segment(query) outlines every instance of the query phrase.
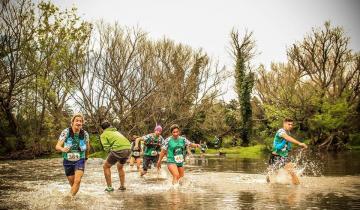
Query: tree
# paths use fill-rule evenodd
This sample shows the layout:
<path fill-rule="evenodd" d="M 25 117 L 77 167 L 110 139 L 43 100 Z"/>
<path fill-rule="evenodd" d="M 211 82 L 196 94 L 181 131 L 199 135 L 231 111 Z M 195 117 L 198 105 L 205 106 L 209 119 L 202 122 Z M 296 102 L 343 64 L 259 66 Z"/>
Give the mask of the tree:
<path fill-rule="evenodd" d="M 359 55 L 351 51 L 348 47 L 349 38 L 345 36 L 342 28 L 338 27 L 333 27 L 327 22 L 323 28 L 319 28 L 313 29 L 312 33 L 306 36 L 302 42 L 295 43 L 288 51 L 288 57 L 289 63 L 272 64 L 270 69 L 266 70 L 263 66 L 259 68 L 256 83 L 256 96 L 260 99 L 264 113 L 265 121 L 270 129 L 274 129 L 279 126 L 279 122 L 285 117 L 290 117 L 294 118 L 298 125 L 298 130 L 307 138 L 311 138 L 311 143 L 325 149 L 342 149 L 347 142 L 350 134 L 357 131 L 356 121 L 360 118 L 356 110 L 359 100 Z"/>
<path fill-rule="evenodd" d="M 340 27 L 332 27 L 330 22 L 326 22 L 323 28 L 314 28 L 311 34 L 305 37 L 303 41 L 295 44 L 288 50 L 289 64 L 300 73 L 302 77 L 307 78 L 311 81 L 312 87 L 317 90 L 315 93 L 318 98 L 317 109 L 313 120 L 324 119 L 318 115 L 326 115 L 328 103 L 338 106 L 341 104 L 348 106 L 343 108 L 346 110 L 358 102 L 358 79 L 360 72 L 358 61 L 360 55 L 352 53 L 348 46 L 350 38 L 345 35 L 344 30 Z M 338 129 L 328 129 L 329 127 L 316 126 L 312 128 L 313 133 L 312 140 L 313 143 L 323 145 L 332 143 L 328 137 L 335 135 L 333 132 L 337 133 L 337 130 L 342 127 L 338 123 Z M 346 103 L 337 104 L 342 98 L 346 98 Z M 345 140 L 349 137 L 339 137 Z M 325 147 L 330 149 L 330 146 Z"/>
<path fill-rule="evenodd" d="M 232 54 L 235 60 L 235 79 L 236 89 L 240 105 L 241 121 L 241 129 L 240 136 L 242 140 L 242 146 L 249 146 L 252 129 L 252 116 L 251 97 L 252 91 L 254 84 L 254 74 L 252 70 L 251 71 L 250 61 L 254 55 L 255 42 L 254 42 L 252 37 L 252 33 L 246 33 L 242 40 L 240 39 L 238 31 L 233 30 L 230 35 L 231 39 Z"/>
<path fill-rule="evenodd" d="M 27 0 L 19 0 L 10 2 L 1 5 L 0 24 L 0 87 L 0 107 L 8 123 L 9 133 L 17 137 L 16 149 L 22 149 L 25 147 L 25 143 L 21 137 L 18 123 L 15 114 L 16 109 L 20 96 L 26 88 L 29 82 L 29 78 L 34 74 L 26 67 L 26 59 L 30 54 L 31 52 L 27 50 L 30 42 L 33 38 L 34 34 L 33 21 L 34 23 L 34 15 L 33 4 Z"/>
<path fill-rule="evenodd" d="M 37 101 L 38 95 L 40 98 L 41 110 L 39 124 L 36 130 L 39 136 L 43 131 L 45 111 L 49 111 L 53 118 L 54 129 L 58 132 L 61 128 L 65 126 L 63 118 L 63 110 L 72 93 L 75 89 L 74 81 L 79 74 L 81 65 L 85 60 L 85 53 L 91 28 L 90 24 L 86 22 L 80 21 L 75 8 L 61 12 L 59 8 L 50 2 L 39 2 L 38 21 L 36 27 L 36 31 L 34 43 L 36 50 L 31 61 L 35 76 L 34 80 L 35 88 L 35 107 L 38 106 Z"/>

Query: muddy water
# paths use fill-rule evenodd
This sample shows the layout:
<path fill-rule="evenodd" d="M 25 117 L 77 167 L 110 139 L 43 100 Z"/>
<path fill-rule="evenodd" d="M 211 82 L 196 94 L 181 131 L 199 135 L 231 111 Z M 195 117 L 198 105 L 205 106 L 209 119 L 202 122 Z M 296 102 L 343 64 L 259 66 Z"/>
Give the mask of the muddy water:
<path fill-rule="evenodd" d="M 190 158 L 186 167 L 186 175 L 180 186 L 174 188 L 171 184 L 169 175 L 164 164 L 159 174 L 153 169 L 146 178 L 140 178 L 138 173 L 126 165 L 126 184 L 127 188 L 126 192 L 117 191 L 110 193 L 104 192 L 105 184 L 102 169 L 102 159 L 90 159 L 87 164 L 80 190 L 75 199 L 70 199 L 66 197 L 69 191 L 69 186 L 63 171 L 61 159 L 45 159 L 22 161 L 0 161 L 0 209 L 292 209 L 360 209 L 360 152 L 347 152 L 338 154 L 325 154 L 297 155 L 301 182 L 300 186 L 294 186 L 285 181 L 268 184 L 265 179 L 267 157 L 260 159 L 242 159 L 235 156 L 221 157 L 211 156 Z M 112 173 L 114 187 L 119 187 L 119 180 L 114 167 Z"/>

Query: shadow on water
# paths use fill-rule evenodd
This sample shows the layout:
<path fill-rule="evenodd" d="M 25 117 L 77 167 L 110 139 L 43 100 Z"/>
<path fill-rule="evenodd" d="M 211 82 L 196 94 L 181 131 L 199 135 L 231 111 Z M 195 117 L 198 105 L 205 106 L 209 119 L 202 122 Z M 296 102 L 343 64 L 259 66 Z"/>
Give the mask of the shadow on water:
<path fill-rule="evenodd" d="M 128 189 L 124 192 L 118 191 L 111 193 L 104 193 L 105 183 L 102 170 L 103 159 L 93 159 L 88 161 L 80 190 L 75 200 L 66 198 L 69 188 L 63 171 L 61 159 L 45 159 L 22 161 L 0 161 L 0 209 L 156 209 L 262 209 L 266 208 L 279 209 L 306 209 L 310 208 L 323 209 L 351 209 L 360 208 L 360 169 L 359 165 L 360 155 L 359 151 L 335 154 L 331 153 L 303 154 L 296 155 L 294 160 L 298 162 L 303 172 L 300 186 L 295 186 L 287 184 L 266 184 L 265 177 L 267 165 L 267 156 L 260 159 L 245 159 L 234 156 L 223 157 L 209 156 L 204 158 L 194 157 L 189 159 L 184 180 L 179 188 L 174 188 L 171 183 L 171 177 L 164 166 L 159 174 L 153 168 L 145 178 L 140 178 L 138 172 L 131 172 L 127 165 L 126 183 Z M 118 187 L 119 180 L 114 167 L 112 173 L 114 188 Z"/>

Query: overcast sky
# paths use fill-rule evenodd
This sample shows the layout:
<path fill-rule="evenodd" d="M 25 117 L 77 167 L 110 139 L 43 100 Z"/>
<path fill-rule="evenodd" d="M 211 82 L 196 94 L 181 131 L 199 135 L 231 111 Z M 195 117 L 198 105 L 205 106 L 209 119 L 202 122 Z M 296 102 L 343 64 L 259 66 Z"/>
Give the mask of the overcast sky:
<path fill-rule="evenodd" d="M 149 33 L 151 38 L 161 38 L 165 36 L 179 42 L 190 45 L 195 48 L 202 48 L 211 56 L 216 59 L 222 64 L 231 67 L 231 58 L 228 52 L 230 31 L 234 26 L 242 34 L 247 30 L 254 32 L 259 55 L 254 60 L 254 64 L 264 64 L 268 67 L 271 62 L 281 62 L 286 61 L 286 48 L 296 41 L 301 41 L 306 34 L 311 32 L 312 27 L 322 26 L 325 21 L 330 20 L 333 26 L 343 26 L 347 35 L 351 37 L 350 47 L 356 51 L 360 51 L 360 1 L 354 0 L 253 0 L 244 1 L 240 0 L 180 0 L 176 1 L 168 0 L 130 0 L 126 1 L 116 0 L 52 0 L 55 4 L 63 8 L 77 7 L 80 16 L 88 20 L 96 20 L 103 19 L 108 22 L 117 22 L 124 26 L 133 27 L 139 27 Z M 235 96 L 232 83 L 230 82 L 228 93 L 224 96 L 227 101 Z"/>

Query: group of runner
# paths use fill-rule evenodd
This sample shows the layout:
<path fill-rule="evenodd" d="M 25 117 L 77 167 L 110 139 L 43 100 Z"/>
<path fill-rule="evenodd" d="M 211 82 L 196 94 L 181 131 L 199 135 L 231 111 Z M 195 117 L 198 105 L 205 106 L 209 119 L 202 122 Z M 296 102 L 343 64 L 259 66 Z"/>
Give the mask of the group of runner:
<path fill-rule="evenodd" d="M 133 136 L 132 143 L 106 120 L 100 124 L 103 131 L 100 138 L 103 148 L 108 154 L 103 166 L 104 174 L 107 185 L 105 191 L 109 192 L 114 191 L 111 179 L 111 167 L 116 164 L 119 175 L 120 183 L 119 190 L 126 190 L 125 183 L 125 176 L 124 165 L 131 156 L 130 165 L 136 164 L 141 176 L 145 175 L 152 164 L 159 169 L 161 168 L 162 159 L 166 156 L 167 167 L 172 176 L 172 183 L 176 185 L 184 175 L 184 163 L 186 154 L 189 147 L 200 148 L 200 144 L 193 143 L 183 136 L 181 136 L 181 131 L 179 126 L 175 124 L 170 127 L 171 135 L 165 139 L 161 136 L 162 128 L 159 124 L 154 128 L 154 132 L 141 137 Z M 90 146 L 88 133 L 82 129 L 84 118 L 82 114 L 75 114 L 71 120 L 71 127 L 64 129 L 60 136 L 55 149 L 62 152 L 64 169 L 71 188 L 70 195 L 75 196 L 79 189 L 82 176 L 83 176 L 86 162 L 88 158 Z M 143 154 L 143 163 L 141 169 L 141 154 Z"/>
<path fill-rule="evenodd" d="M 154 128 L 154 132 L 141 137 L 133 136 L 131 142 L 107 121 L 103 121 L 101 125 L 103 132 L 100 137 L 101 142 L 105 151 L 109 153 L 103 165 L 104 174 L 107 185 L 105 191 L 109 192 L 114 191 L 111 179 L 111 167 L 116 164 L 120 181 L 120 185 L 119 190 L 126 190 L 125 183 L 125 176 L 124 165 L 131 156 L 130 165 L 136 164 L 141 176 L 144 176 L 148 170 L 153 165 L 160 169 L 162 164 L 162 159 L 166 156 L 167 167 L 172 177 L 172 182 L 175 186 L 184 175 L 184 163 L 186 153 L 190 153 L 190 148 L 201 148 L 201 152 L 204 153 L 207 147 L 205 142 L 201 145 L 190 142 L 187 138 L 181 135 L 181 131 L 179 126 L 175 124 L 170 127 L 170 131 L 171 135 L 165 139 L 161 136 L 163 129 L 159 124 Z M 71 187 L 70 195 L 75 196 L 79 189 L 81 180 L 84 173 L 86 160 L 88 159 L 90 147 L 88 134 L 83 128 L 84 118 L 82 114 L 75 114 L 71 120 L 71 126 L 63 130 L 56 145 L 56 150 L 62 152 L 64 170 Z M 293 127 L 293 121 L 290 119 L 285 119 L 283 123 L 283 128 L 278 131 L 275 136 L 273 145 L 273 149 L 270 157 L 269 164 L 272 168 L 279 168 L 284 167 L 292 177 L 293 184 L 299 184 L 299 180 L 294 171 L 294 166 L 289 162 L 288 153 L 291 148 L 291 143 L 297 144 L 307 149 L 307 145 L 298 141 L 289 135 Z M 141 169 L 141 154 L 143 154 L 143 163 Z M 270 181 L 269 176 L 267 176 L 267 181 Z"/>

